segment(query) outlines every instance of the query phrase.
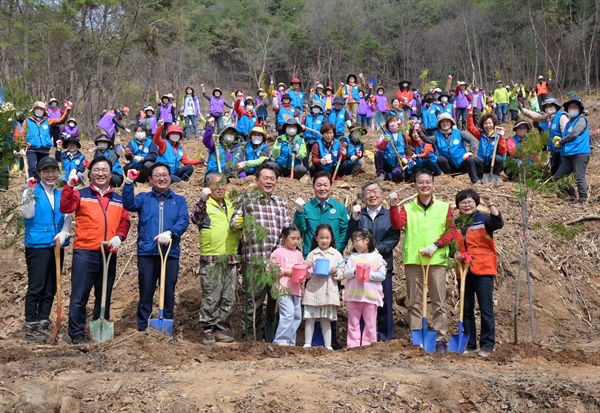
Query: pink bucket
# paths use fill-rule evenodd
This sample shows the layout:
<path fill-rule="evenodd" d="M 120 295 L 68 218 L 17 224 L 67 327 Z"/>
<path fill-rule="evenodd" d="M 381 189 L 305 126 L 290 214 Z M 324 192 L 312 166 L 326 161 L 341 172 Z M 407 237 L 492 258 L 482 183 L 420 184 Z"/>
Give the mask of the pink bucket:
<path fill-rule="evenodd" d="M 303 264 L 294 264 L 292 268 L 292 277 L 291 277 L 293 282 L 300 283 L 304 282 L 306 280 L 307 270 L 307 266 Z"/>
<path fill-rule="evenodd" d="M 369 264 L 361 263 L 357 263 L 356 266 L 355 274 L 357 281 L 362 282 L 368 282 L 370 279 L 370 273 L 371 267 Z"/>

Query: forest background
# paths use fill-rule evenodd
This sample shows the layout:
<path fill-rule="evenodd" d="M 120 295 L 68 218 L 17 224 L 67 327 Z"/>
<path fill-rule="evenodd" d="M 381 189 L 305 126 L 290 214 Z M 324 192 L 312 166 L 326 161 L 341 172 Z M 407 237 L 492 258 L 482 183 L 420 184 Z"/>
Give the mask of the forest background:
<path fill-rule="evenodd" d="M 334 1 L 312 0 L 126 0 L 0 0 L 0 84 L 17 102 L 19 96 L 47 101 L 51 97 L 73 100 L 80 124 L 93 127 L 103 110 L 126 104 L 135 110 L 154 101 L 154 92 L 173 93 L 178 103 L 187 85 L 192 85 L 199 95 L 201 82 L 205 84 L 209 93 L 215 85 L 228 92 L 241 87 L 251 96 L 259 86 L 267 86 L 270 79 L 288 83 L 292 77 L 300 77 L 306 91 L 318 81 L 336 87 L 350 73 L 364 72 L 366 80 L 373 76 L 392 96 L 400 79 L 409 79 L 415 88 L 436 81 L 443 87 L 447 75 L 492 90 L 498 78 L 507 83 L 522 82 L 531 86 L 540 73 L 550 80 L 556 94 L 563 94 L 573 89 L 589 93 L 600 86 L 600 58 L 598 44 L 600 21 L 600 0 L 350 0 Z"/>

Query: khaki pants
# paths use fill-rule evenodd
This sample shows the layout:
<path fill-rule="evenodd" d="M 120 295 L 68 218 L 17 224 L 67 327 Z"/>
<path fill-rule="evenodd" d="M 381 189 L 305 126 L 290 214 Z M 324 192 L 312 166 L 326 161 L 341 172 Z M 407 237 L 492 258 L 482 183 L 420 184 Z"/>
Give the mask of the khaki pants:
<path fill-rule="evenodd" d="M 446 266 L 432 265 L 429 270 L 428 287 L 428 291 L 431 302 L 428 306 L 427 317 L 431 326 L 436 332 L 436 341 L 441 341 L 448 342 L 446 337 L 448 324 L 445 305 L 446 291 Z M 423 274 L 420 265 L 405 265 L 405 272 L 407 295 L 407 304 L 409 319 L 409 325 L 412 330 L 420 330 L 422 327 L 422 294 Z"/>
<path fill-rule="evenodd" d="M 351 103 L 347 103 L 346 106 L 346 110 L 348 111 L 352 122 L 355 122 L 357 117 L 358 103 L 359 102 L 355 102 Z"/>

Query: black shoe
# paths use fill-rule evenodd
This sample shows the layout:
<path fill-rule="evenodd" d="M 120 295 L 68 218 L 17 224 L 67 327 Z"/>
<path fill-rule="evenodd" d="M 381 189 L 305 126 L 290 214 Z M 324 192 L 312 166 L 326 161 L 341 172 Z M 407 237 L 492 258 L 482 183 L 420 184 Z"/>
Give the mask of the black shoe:
<path fill-rule="evenodd" d="M 44 320 L 39 322 L 38 331 L 45 336 L 47 337 L 45 338 L 50 338 L 52 334 L 52 330 L 50 328 L 50 324 L 49 320 Z"/>
<path fill-rule="evenodd" d="M 34 342 L 40 342 L 45 341 L 48 337 L 42 333 L 39 329 L 39 323 L 35 322 L 31 322 L 33 323 L 27 323 L 26 326 L 26 330 L 25 337 L 27 341 Z"/>
<path fill-rule="evenodd" d="M 77 345 L 87 344 L 87 342 L 84 336 L 82 335 L 80 335 L 73 338 L 72 339 L 72 344 Z"/>

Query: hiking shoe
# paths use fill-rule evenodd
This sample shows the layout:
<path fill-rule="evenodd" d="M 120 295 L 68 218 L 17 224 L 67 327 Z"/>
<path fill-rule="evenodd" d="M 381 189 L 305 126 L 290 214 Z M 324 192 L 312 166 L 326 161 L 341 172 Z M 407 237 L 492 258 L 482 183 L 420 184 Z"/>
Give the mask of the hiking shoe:
<path fill-rule="evenodd" d="M 483 358 L 486 358 L 490 356 L 492 352 L 492 350 L 485 349 L 481 349 L 478 353 L 479 356 Z"/>
<path fill-rule="evenodd" d="M 478 352 L 477 348 L 473 349 L 467 349 L 469 348 L 465 349 L 464 353 L 462 353 L 466 355 L 473 354 L 477 354 Z"/>
<path fill-rule="evenodd" d="M 385 179 L 385 174 L 383 173 L 377 173 L 376 179 L 382 181 Z"/>
<path fill-rule="evenodd" d="M 79 335 L 71 339 L 73 345 L 80 345 L 87 344 L 87 341 L 83 335 Z"/>
<path fill-rule="evenodd" d="M 312 348 L 311 344 L 309 343 L 305 343 L 303 346 L 303 348 Z"/>
<path fill-rule="evenodd" d="M 26 326 L 26 330 L 25 337 L 27 341 L 34 342 L 40 342 L 45 341 L 48 337 L 41 332 L 39 328 L 39 323 L 27 323 Z"/>
<path fill-rule="evenodd" d="M 439 341 L 437 342 L 436 343 L 436 352 L 443 354 L 447 353 L 447 343 L 445 342 Z"/>
<path fill-rule="evenodd" d="M 50 338 L 52 334 L 52 332 L 50 328 L 50 324 L 49 320 L 42 320 L 44 321 L 40 321 L 38 327 L 38 331 L 42 334 L 46 336 L 46 338 Z"/>
<path fill-rule="evenodd" d="M 214 333 L 214 339 L 218 342 L 229 343 L 234 342 L 234 338 L 233 337 L 228 335 L 223 331 L 218 331 Z"/>
<path fill-rule="evenodd" d="M 215 344 L 216 343 L 214 334 L 213 334 L 212 330 L 205 330 L 203 333 L 203 344 L 209 346 L 211 346 Z"/>

